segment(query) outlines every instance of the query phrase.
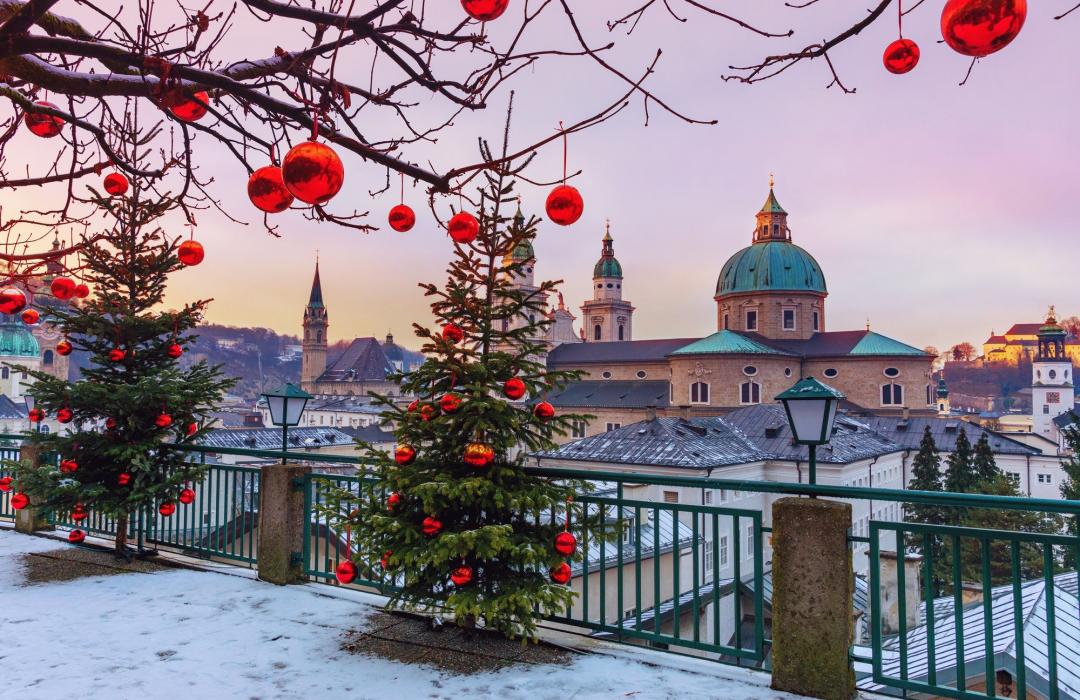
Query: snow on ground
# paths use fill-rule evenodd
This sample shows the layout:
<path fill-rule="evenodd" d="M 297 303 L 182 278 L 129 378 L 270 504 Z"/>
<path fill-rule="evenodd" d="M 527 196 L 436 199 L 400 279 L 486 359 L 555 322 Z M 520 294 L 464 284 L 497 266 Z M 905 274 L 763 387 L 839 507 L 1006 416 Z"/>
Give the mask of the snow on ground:
<path fill-rule="evenodd" d="M 19 555 L 69 546 L 58 541 L 0 530 L 0 665 L 4 670 L 0 696 L 31 700 L 70 697 L 110 698 L 191 697 L 201 700 L 341 697 L 401 700 L 414 698 L 585 699 L 637 698 L 721 698 L 733 700 L 795 700 L 792 696 L 767 689 L 764 676 L 720 668 L 716 674 L 653 666 L 601 654 L 581 657 L 568 667 L 522 666 L 469 676 L 453 675 L 427 667 L 349 654 L 338 648 L 345 630 L 363 628 L 364 620 L 374 609 L 370 604 L 319 594 L 328 588 L 317 585 L 279 587 L 247 578 L 200 571 L 178 570 L 83 578 L 65 582 L 20 586 Z"/>

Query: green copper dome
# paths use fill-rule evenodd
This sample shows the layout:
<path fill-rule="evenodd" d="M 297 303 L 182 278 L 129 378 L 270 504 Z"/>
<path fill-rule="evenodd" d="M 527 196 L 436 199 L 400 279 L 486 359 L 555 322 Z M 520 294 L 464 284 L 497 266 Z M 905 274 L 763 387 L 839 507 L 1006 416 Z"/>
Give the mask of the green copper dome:
<path fill-rule="evenodd" d="M 530 240 L 526 239 L 517 244 L 513 250 L 510 257 L 514 261 L 526 261 L 535 259 L 534 249 Z"/>
<path fill-rule="evenodd" d="M 781 240 L 769 240 L 755 243 L 733 255 L 722 268 L 716 287 L 716 295 L 763 291 L 805 291 L 827 294 L 825 279 L 818 263 L 809 253 L 789 241 Z"/>
<path fill-rule="evenodd" d="M 613 239 L 610 234 L 609 223 L 602 241 L 602 253 L 601 257 L 594 267 L 593 279 L 600 278 L 622 278 L 623 276 L 621 265 L 615 257 L 613 247 Z"/>
<path fill-rule="evenodd" d="M 7 318 L 0 325 L 0 357 L 38 357 L 40 350 L 39 344 L 25 325 Z"/>

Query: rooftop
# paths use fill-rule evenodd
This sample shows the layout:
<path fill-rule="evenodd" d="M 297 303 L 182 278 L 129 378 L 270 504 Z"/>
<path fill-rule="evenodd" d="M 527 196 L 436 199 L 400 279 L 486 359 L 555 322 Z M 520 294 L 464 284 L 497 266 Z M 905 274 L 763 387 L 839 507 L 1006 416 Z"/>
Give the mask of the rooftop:
<path fill-rule="evenodd" d="M 948 417 L 918 417 L 876 416 L 870 415 L 859 418 L 871 428 L 907 450 L 918 450 L 925 429 L 929 427 L 937 449 L 942 453 L 954 451 L 961 428 L 973 444 L 986 435 L 994 453 L 999 454 L 1026 455 L 1037 455 L 1042 453 L 1038 449 L 972 423 Z"/>
<path fill-rule="evenodd" d="M 208 447 L 239 448 L 280 451 L 282 447 L 282 430 L 278 427 L 244 429 L 217 429 L 209 431 L 199 438 L 198 444 Z M 336 428 L 318 427 L 295 427 L 290 429 L 288 434 L 289 442 L 287 449 L 298 450 L 305 450 L 353 443 L 352 437 Z"/>
<path fill-rule="evenodd" d="M 639 362 L 652 361 L 661 362 L 671 353 L 700 339 L 696 338 L 665 339 L 603 342 L 563 343 L 552 350 L 547 361 L 549 366 L 570 365 L 585 363 Z"/>
<path fill-rule="evenodd" d="M 634 408 L 665 407 L 669 406 L 669 383 L 664 380 L 584 380 L 570 383 L 561 390 L 553 392 L 545 398 L 556 407 L 572 408 Z"/>

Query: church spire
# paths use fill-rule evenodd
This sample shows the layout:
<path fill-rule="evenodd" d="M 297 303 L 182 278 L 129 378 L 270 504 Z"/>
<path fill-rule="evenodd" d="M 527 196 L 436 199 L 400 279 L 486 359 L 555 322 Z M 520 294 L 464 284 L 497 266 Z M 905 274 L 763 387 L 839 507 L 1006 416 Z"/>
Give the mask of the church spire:
<path fill-rule="evenodd" d="M 317 258 L 313 281 L 310 294 L 308 306 L 311 307 L 324 307 L 319 267 L 319 262 Z"/>
<path fill-rule="evenodd" d="M 790 231 L 787 225 L 787 213 L 780 204 L 775 194 L 774 187 L 774 176 L 770 173 L 769 183 L 770 187 L 768 197 L 756 216 L 757 222 L 753 239 L 753 243 L 772 241 L 785 241 L 790 240 Z"/>

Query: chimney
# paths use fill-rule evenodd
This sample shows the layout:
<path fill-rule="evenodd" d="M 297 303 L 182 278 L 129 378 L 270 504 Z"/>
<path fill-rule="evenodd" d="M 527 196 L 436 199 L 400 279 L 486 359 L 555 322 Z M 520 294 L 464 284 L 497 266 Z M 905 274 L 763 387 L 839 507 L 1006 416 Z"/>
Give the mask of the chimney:
<path fill-rule="evenodd" d="M 965 607 L 970 604 L 983 602 L 983 588 L 980 582 L 964 581 L 961 586 L 962 603 Z"/>
<path fill-rule="evenodd" d="M 679 417 L 683 420 L 689 420 L 691 416 L 690 409 L 690 405 L 681 405 L 678 407 L 679 413 Z"/>
<path fill-rule="evenodd" d="M 901 593 L 898 589 L 898 554 L 894 551 L 880 551 L 881 607 L 881 625 L 883 634 L 896 634 L 900 632 L 899 615 L 899 597 Z M 903 562 L 905 578 L 905 617 L 907 631 L 914 630 L 918 623 L 921 583 L 920 573 L 922 557 L 914 554 L 906 554 Z"/>
<path fill-rule="evenodd" d="M 904 421 L 908 421 L 910 418 L 910 408 L 905 405 L 902 409 L 902 417 Z"/>
<path fill-rule="evenodd" d="M 646 421 L 655 421 L 657 418 L 657 408 L 655 404 L 649 404 L 646 409 L 646 413 L 645 418 Z"/>

